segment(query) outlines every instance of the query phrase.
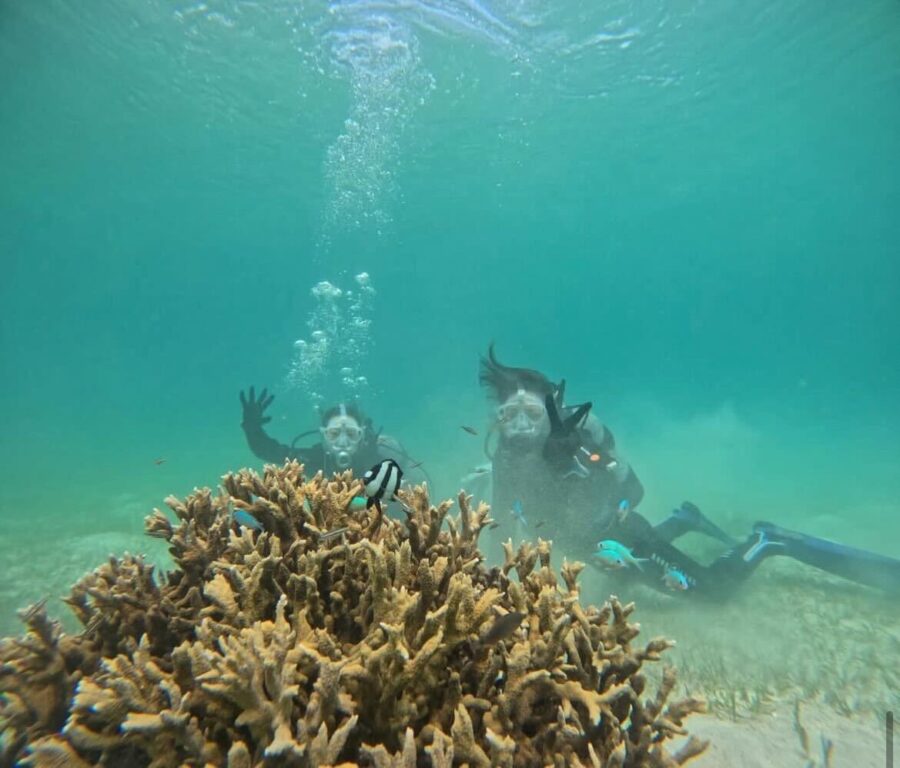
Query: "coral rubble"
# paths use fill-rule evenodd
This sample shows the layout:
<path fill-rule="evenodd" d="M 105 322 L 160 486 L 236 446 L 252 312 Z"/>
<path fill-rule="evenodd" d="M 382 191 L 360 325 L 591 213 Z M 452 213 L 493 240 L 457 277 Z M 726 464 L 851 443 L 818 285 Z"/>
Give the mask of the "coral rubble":
<path fill-rule="evenodd" d="M 199 489 L 185 500 L 166 499 L 178 522 L 157 510 L 145 520 L 148 534 L 167 540 L 177 568 L 159 580 L 139 557 L 114 558 L 75 585 L 68 602 L 85 628 L 77 635 L 64 635 L 39 605 L 23 615 L 27 634 L 0 642 L 0 765 L 63 766 L 322 766 L 348 764 L 377 766 L 677 766 L 700 754 L 706 743 L 689 737 L 673 755 L 666 742 L 686 733 L 682 721 L 703 706 L 695 699 L 666 703 L 675 681 L 668 668 L 654 694 L 648 690 L 643 664 L 657 661 L 670 642 L 660 639 L 636 646 L 638 626 L 628 621 L 634 607 L 612 598 L 600 608 L 580 605 L 577 579 L 582 564 L 563 564 L 559 575 L 550 568 L 550 542 L 505 547 L 505 564 L 488 570 L 478 548 L 479 531 L 491 522 L 487 505 L 472 508 L 469 496 L 458 496 L 459 515 L 450 516 L 453 501 L 431 505 L 424 485 L 401 493 L 406 519 L 401 522 L 349 504 L 361 486 L 350 474 L 305 480 L 297 463 L 256 473 L 246 470 L 224 476 L 219 494 Z M 253 516 L 262 528 L 238 525 L 233 514 L 240 510 Z"/>

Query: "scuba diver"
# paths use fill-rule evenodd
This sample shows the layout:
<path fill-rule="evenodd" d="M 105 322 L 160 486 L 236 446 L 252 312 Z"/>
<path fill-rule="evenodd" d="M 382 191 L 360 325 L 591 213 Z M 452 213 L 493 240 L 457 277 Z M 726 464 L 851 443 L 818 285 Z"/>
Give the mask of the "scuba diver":
<path fill-rule="evenodd" d="M 371 420 L 354 404 L 339 403 L 322 412 L 320 427 L 297 435 L 289 445 L 284 444 L 267 434 L 264 427 L 272 418 L 264 414 L 274 399 L 274 394 L 269 394 L 265 388 L 256 396 L 254 387 L 250 387 L 247 393 L 240 391 L 243 418 L 241 424 L 250 450 L 264 462 L 280 464 L 288 459 L 295 459 L 304 465 L 304 473 L 309 477 L 322 470 L 326 475 L 351 469 L 355 477 L 361 477 L 374 465 L 386 459 L 409 461 L 411 470 L 418 470 L 425 480 L 427 475 L 419 462 L 414 462 L 399 441 L 374 429 Z M 309 446 L 297 446 L 297 441 L 318 433 L 321 440 Z"/>
<path fill-rule="evenodd" d="M 564 516 L 568 523 L 555 530 L 552 538 L 568 553 L 597 566 L 632 576 L 657 589 L 723 598 L 733 593 L 768 556 L 785 556 L 861 584 L 900 595 L 900 560 L 781 528 L 769 522 L 757 522 L 744 540 L 735 540 L 708 519 L 693 503 L 685 502 L 666 519 L 655 526 L 636 510 L 644 491 L 632 469 L 616 453 L 613 435 L 590 414 L 592 403 L 569 406 L 564 403 L 565 382 L 555 385 L 537 370 L 506 367 L 497 361 L 492 344 L 486 357 L 481 360 L 480 381 L 499 403 L 495 426 L 499 440 L 491 458 L 494 488 L 492 506 L 495 510 L 510 510 L 527 527 L 526 518 Z M 691 531 L 716 539 L 728 548 L 710 565 L 702 565 L 673 545 L 676 539 Z"/>
<path fill-rule="evenodd" d="M 587 559 L 585 531 L 604 530 L 623 503 L 634 509 L 643 498 L 643 486 L 629 465 L 616 452 L 614 435 L 590 412 L 590 404 L 574 407 L 564 405 L 565 381 L 555 385 L 543 374 L 533 369 L 509 367 L 498 362 L 492 344 L 487 357 L 481 359 L 479 380 L 497 404 L 495 421 L 485 440 L 485 451 L 491 461 L 492 489 L 491 498 L 492 508 L 504 514 L 510 510 L 525 527 L 547 523 L 560 516 L 579 523 L 554 528 L 553 539 L 565 551 Z M 561 415 L 571 435 L 576 436 L 580 446 L 569 455 L 562 450 L 550 416 Z M 550 412 L 544 402 L 549 398 L 554 404 Z M 497 445 L 492 449 L 490 443 L 495 435 Z"/>

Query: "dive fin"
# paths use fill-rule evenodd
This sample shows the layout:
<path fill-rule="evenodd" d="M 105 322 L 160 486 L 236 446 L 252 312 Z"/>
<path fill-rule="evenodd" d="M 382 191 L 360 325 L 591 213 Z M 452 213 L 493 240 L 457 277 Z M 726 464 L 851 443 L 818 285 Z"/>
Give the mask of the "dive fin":
<path fill-rule="evenodd" d="M 556 391 L 555 396 L 555 400 L 558 408 L 561 408 L 564 401 L 564 397 L 566 385 L 566 380 L 562 379 L 559 384 Z"/>
<path fill-rule="evenodd" d="M 586 402 L 577 407 L 574 413 L 573 413 L 566 418 L 563 425 L 567 433 L 573 431 L 576 427 L 580 427 L 582 422 L 587 416 L 592 407 L 592 402 Z"/>
<path fill-rule="evenodd" d="M 545 405 L 550 423 L 551 435 L 559 435 L 563 430 L 563 424 L 559 416 L 559 412 L 555 400 L 551 394 L 547 394 L 545 398 Z"/>
<path fill-rule="evenodd" d="M 884 555 L 782 528 L 767 522 L 759 522 L 754 525 L 754 532 L 784 546 L 784 554 L 812 566 L 855 582 L 881 589 L 894 594 L 900 593 L 900 560 Z"/>
<path fill-rule="evenodd" d="M 592 406 L 592 402 L 587 402 L 580 405 L 576 408 L 574 412 L 566 416 L 565 420 L 560 420 L 560 412 L 556 401 L 552 395 L 548 394 L 545 398 L 545 405 L 550 423 L 552 436 L 566 436 L 573 432 L 587 416 Z"/>

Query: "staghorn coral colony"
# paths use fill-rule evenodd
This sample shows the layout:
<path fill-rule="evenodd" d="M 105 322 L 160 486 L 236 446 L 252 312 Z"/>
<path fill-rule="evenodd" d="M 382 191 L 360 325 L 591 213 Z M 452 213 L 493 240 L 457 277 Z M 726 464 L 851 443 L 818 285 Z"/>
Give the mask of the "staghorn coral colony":
<path fill-rule="evenodd" d="M 627 621 L 634 607 L 612 598 L 600 608 L 580 605 L 577 579 L 582 564 L 563 564 L 559 575 L 550 568 L 550 542 L 505 547 L 505 564 L 488 570 L 477 545 L 480 529 L 491 523 L 488 507 L 460 493 L 457 516 L 449 516 L 453 501 L 431 505 L 424 485 L 401 493 L 406 519 L 401 522 L 350 504 L 361 484 L 349 474 L 304 480 L 300 464 L 225 475 L 219 495 L 199 489 L 183 501 L 167 498 L 178 524 L 157 509 L 146 520 L 147 534 L 167 539 L 177 568 L 158 581 L 140 557 L 113 558 L 75 585 L 67 601 L 85 629 L 67 636 L 39 605 L 22 614 L 29 631 L 21 638 L 0 640 L 0 766 L 229 766 L 564 766 L 677 766 L 704 751 L 705 743 L 691 736 L 672 754 L 667 742 L 685 734 L 683 719 L 703 706 L 695 699 L 666 703 L 676 679 L 669 668 L 651 694 L 642 665 L 656 661 L 671 642 L 661 639 L 634 646 L 639 627 Z M 237 525 L 235 511 L 252 514 L 262 529 Z"/>

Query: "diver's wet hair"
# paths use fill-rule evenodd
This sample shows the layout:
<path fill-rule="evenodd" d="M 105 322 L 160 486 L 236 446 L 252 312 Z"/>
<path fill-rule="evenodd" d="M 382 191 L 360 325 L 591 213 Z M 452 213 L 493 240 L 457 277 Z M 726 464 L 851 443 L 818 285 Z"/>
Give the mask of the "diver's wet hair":
<path fill-rule="evenodd" d="M 494 399 L 501 402 L 513 395 L 521 388 L 544 397 L 549 394 L 556 395 L 558 388 L 549 378 L 542 373 L 534 369 L 505 366 L 497 360 L 494 350 L 494 344 L 490 343 L 487 357 L 480 358 L 480 367 L 479 378 L 480 384 L 489 390 Z"/>
<path fill-rule="evenodd" d="M 338 403 L 321 413 L 321 425 L 326 425 L 331 418 L 344 414 L 354 419 L 362 426 L 367 426 L 371 421 L 362 411 L 358 406 L 352 403 Z"/>

